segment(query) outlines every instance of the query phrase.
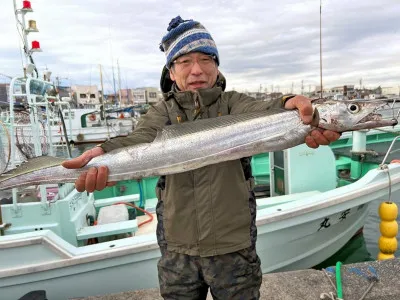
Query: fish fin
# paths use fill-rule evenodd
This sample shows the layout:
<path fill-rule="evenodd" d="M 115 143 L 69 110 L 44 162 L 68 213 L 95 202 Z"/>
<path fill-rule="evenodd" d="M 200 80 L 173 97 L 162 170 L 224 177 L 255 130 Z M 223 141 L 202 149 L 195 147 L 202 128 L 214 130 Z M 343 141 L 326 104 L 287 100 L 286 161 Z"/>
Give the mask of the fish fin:
<path fill-rule="evenodd" d="M 59 165 L 67 159 L 49 156 L 38 156 L 40 157 L 35 157 L 27 160 L 17 167 L 6 172 L 0 175 L 0 182 L 1 182 L 10 178 L 25 174 L 42 169 L 44 169 L 55 166 Z"/>

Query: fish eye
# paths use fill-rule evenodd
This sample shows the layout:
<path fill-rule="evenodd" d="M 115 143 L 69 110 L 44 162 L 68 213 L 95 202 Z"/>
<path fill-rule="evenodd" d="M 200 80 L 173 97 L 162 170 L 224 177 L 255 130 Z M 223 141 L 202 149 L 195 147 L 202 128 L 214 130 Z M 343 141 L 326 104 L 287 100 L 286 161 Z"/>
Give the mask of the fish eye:
<path fill-rule="evenodd" d="M 360 109 L 359 105 L 352 103 L 354 104 L 350 104 L 348 105 L 348 109 L 351 113 L 355 114 L 353 113 L 357 113 L 361 110 Z"/>

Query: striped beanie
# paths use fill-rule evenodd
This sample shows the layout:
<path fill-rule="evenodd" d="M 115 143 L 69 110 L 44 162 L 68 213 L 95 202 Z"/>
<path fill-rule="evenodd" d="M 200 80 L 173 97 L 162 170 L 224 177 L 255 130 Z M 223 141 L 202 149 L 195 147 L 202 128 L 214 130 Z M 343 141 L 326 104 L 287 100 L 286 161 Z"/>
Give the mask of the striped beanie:
<path fill-rule="evenodd" d="M 172 62 L 180 56 L 192 52 L 201 52 L 206 54 L 215 56 L 217 64 L 219 65 L 219 57 L 216 45 L 212 37 L 202 24 L 196 21 L 190 20 L 183 20 L 179 15 L 177 17 L 171 20 L 167 29 L 168 33 L 163 37 L 160 46 L 161 51 L 165 52 L 166 56 L 166 67 L 170 69 Z"/>

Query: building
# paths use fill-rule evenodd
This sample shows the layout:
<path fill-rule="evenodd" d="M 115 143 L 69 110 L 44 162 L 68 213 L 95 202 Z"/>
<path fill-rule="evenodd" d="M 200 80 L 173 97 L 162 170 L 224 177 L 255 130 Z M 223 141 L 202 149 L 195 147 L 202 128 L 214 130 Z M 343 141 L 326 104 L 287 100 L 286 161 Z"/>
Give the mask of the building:
<path fill-rule="evenodd" d="M 381 88 L 382 92 L 382 95 L 387 95 L 400 96 L 400 86 L 396 87 L 392 86 L 393 87 L 383 87 Z"/>
<path fill-rule="evenodd" d="M 155 103 L 159 101 L 159 95 L 158 97 L 159 91 L 157 88 L 151 87 L 147 87 L 149 88 L 145 88 L 146 92 L 146 100 L 148 104 L 150 104 Z"/>
<path fill-rule="evenodd" d="M 76 101 L 78 106 L 79 107 L 83 107 L 86 105 L 95 105 L 100 104 L 100 101 L 98 87 L 95 85 L 75 85 L 71 86 L 72 96 Z"/>
<path fill-rule="evenodd" d="M 134 104 L 134 99 L 133 90 L 131 89 L 122 89 L 120 90 L 121 98 L 120 105 L 121 107 L 125 107 L 130 106 Z"/>
<path fill-rule="evenodd" d="M 145 87 L 141 88 L 133 89 L 133 101 L 134 105 L 150 104 L 158 102 L 162 97 L 161 93 L 157 88 L 153 87 Z"/>
<path fill-rule="evenodd" d="M 143 88 L 139 88 L 137 89 L 133 89 L 133 101 L 134 105 L 139 105 L 146 104 L 146 90 Z"/>

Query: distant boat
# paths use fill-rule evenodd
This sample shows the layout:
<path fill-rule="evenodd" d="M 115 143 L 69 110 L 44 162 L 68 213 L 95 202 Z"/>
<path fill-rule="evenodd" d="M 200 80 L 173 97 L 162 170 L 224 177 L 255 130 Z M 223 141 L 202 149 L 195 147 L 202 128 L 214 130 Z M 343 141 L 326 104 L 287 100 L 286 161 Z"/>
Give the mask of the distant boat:
<path fill-rule="evenodd" d="M 68 139 L 75 144 L 88 143 L 100 143 L 115 137 L 125 136 L 132 132 L 136 123 L 136 121 L 130 114 L 125 112 L 115 113 L 111 111 L 103 114 L 100 110 L 96 110 L 88 108 L 73 108 L 69 109 L 63 109 L 63 115 L 65 120 Z M 60 118 L 58 116 L 55 120 L 51 120 L 53 138 L 62 141 L 65 136 Z"/>

